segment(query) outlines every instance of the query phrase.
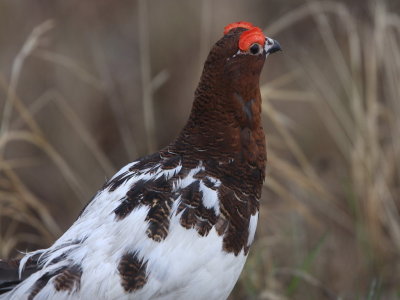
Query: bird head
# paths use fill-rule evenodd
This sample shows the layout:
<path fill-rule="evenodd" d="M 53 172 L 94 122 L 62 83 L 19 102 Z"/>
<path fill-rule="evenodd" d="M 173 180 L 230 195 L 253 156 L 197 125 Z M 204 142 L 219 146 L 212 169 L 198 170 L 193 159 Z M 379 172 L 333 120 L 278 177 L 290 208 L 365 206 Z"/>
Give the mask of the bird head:
<path fill-rule="evenodd" d="M 281 46 L 277 41 L 266 36 L 261 29 L 247 22 L 236 22 L 225 26 L 223 36 L 212 48 L 205 64 L 203 74 L 212 74 L 217 82 L 226 87 L 238 87 L 244 84 L 246 85 L 251 81 L 251 85 L 254 86 L 254 82 L 258 82 L 265 60 L 268 55 L 281 50 Z"/>
<path fill-rule="evenodd" d="M 267 56 L 270 54 L 281 50 L 281 46 L 277 41 L 270 38 L 266 37 L 259 27 L 257 27 L 248 22 L 242 22 L 229 23 L 224 29 L 224 36 L 228 35 L 235 30 L 240 29 L 239 34 L 238 49 L 239 47 L 238 53 L 243 55 L 247 54 L 256 55 L 262 55 Z"/>

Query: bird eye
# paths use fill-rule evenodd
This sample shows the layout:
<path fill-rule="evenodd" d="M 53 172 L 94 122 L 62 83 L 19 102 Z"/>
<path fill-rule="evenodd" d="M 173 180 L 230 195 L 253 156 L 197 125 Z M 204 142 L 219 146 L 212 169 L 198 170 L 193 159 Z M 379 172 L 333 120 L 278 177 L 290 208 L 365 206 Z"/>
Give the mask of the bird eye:
<path fill-rule="evenodd" d="M 261 49 L 260 45 L 256 43 L 255 43 L 252 45 L 251 46 L 249 50 L 251 54 L 256 55 L 260 53 L 260 49 Z"/>

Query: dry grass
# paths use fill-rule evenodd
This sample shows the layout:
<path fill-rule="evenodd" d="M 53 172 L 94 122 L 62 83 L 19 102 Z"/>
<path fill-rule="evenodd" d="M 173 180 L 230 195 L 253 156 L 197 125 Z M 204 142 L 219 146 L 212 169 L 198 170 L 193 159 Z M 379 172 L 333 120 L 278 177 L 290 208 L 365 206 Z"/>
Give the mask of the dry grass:
<path fill-rule="evenodd" d="M 263 104 L 268 138 L 268 177 L 265 187 L 257 239 L 232 299 L 398 299 L 400 276 L 400 158 L 400 15 L 390 11 L 380 2 L 370 4 L 370 15 L 363 18 L 356 16 L 349 7 L 339 2 L 307 2 L 284 14 L 267 26 L 268 34 L 288 43 L 283 55 L 268 59 L 268 68 L 276 67 L 274 61 L 288 66 L 288 73 L 276 72 L 262 85 Z M 149 32 L 151 6 L 145 1 L 138 1 L 138 37 L 141 46 L 136 54 L 141 64 L 137 72 L 142 94 L 134 107 L 123 101 L 120 83 L 113 76 L 103 48 L 94 43 L 92 54 L 96 71 L 71 56 L 51 50 L 45 43 L 54 24 L 50 20 L 34 28 L 13 60 L 9 77 L 0 69 L 0 91 L 5 95 L 0 126 L 0 256 L 5 257 L 16 254 L 14 249 L 32 249 L 49 245 L 73 221 L 75 214 L 96 190 L 103 175 L 110 176 L 124 162 L 157 147 L 161 136 L 157 127 L 162 126 L 160 115 L 160 98 L 166 93 L 162 87 L 173 72 L 164 66 L 157 72 L 152 65 L 157 65 L 151 54 L 152 37 Z M 41 89 L 38 97 L 30 98 L 24 93 L 26 78 L 21 79 L 33 60 L 57 70 L 57 78 L 73 84 L 66 90 L 56 85 Z M 203 1 L 200 11 L 200 57 L 211 41 L 212 1 Z M 70 100 L 77 95 L 82 98 L 106 98 L 106 116 L 96 123 L 95 116 L 103 114 L 93 106 L 104 106 L 104 102 L 81 103 Z M 298 27 L 312 28 L 313 39 L 284 37 Z M 144 130 L 144 135 L 138 136 L 133 125 Z M 53 167 L 40 172 L 47 164 Z M 133 124 L 127 111 L 132 111 Z M 48 180 L 51 186 L 39 183 Z M 72 212 L 66 216 L 65 209 Z"/>

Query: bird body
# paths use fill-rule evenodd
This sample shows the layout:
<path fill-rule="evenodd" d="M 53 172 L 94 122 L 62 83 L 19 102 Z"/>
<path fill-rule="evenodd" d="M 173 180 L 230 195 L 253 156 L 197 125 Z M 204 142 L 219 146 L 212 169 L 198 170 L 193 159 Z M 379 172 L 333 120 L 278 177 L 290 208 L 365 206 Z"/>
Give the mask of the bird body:
<path fill-rule="evenodd" d="M 219 226 L 212 226 L 215 218 L 221 214 L 216 188 L 220 187 L 220 181 L 204 174 L 205 168 L 200 164 L 191 170 L 184 170 L 180 162 L 175 168 L 164 170 L 157 164 L 142 171 L 128 171 L 144 160 L 128 165 L 118 172 L 93 199 L 70 229 L 49 248 L 33 252 L 23 258 L 22 264 L 41 259 L 43 267 L 22 282 L 6 299 L 22 299 L 31 295 L 32 291 L 41 287 L 40 279 L 48 273 L 54 284 L 47 284 L 38 292 L 37 299 L 71 299 L 88 299 L 95 294 L 100 299 L 182 299 L 190 297 L 194 299 L 223 299 L 227 297 L 236 282 L 245 262 L 248 248 L 254 236 L 258 212 L 252 217 L 254 221 L 248 224 L 247 244 L 236 254 L 222 251 L 223 238 L 222 234 L 224 224 L 221 220 Z M 175 199 L 166 213 L 171 215 L 168 234 L 164 234 L 163 221 L 160 217 L 164 212 L 158 211 L 150 221 L 154 226 L 154 232 L 148 229 L 149 214 L 153 203 L 130 208 L 122 206 L 130 199 L 126 196 L 142 179 L 145 184 L 141 193 L 154 199 L 158 188 L 164 195 L 166 188 L 161 182 L 171 187 L 171 193 Z M 197 207 L 202 207 L 203 213 L 184 214 L 198 200 Z M 63 281 L 57 287 L 57 276 Z M 79 266 L 70 272 L 71 266 Z M 141 202 L 146 202 L 145 195 Z M 116 222 L 116 214 L 120 220 Z M 75 280 L 80 277 L 78 284 Z"/>
<path fill-rule="evenodd" d="M 0 267 L 0 295 L 0 299 L 202 299 L 226 299 L 233 288 L 242 270 L 256 231 L 261 190 L 264 179 L 266 157 L 264 133 L 261 124 L 261 98 L 259 88 L 259 76 L 266 56 L 279 48 L 279 44 L 263 35 L 260 30 L 249 23 L 239 22 L 225 30 L 224 37 L 216 43 L 206 61 L 189 120 L 176 140 L 160 151 L 131 163 L 120 170 L 100 189 L 75 222 L 51 247 L 29 253 L 16 263 L 15 274 L 5 281 L 1 270 L 13 271 L 11 263 L 1 262 Z"/>

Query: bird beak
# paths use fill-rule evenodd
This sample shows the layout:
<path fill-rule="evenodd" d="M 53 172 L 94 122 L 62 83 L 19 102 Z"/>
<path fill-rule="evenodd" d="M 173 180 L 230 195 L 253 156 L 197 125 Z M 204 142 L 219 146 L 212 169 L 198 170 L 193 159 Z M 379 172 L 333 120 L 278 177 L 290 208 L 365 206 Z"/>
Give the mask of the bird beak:
<path fill-rule="evenodd" d="M 264 48 L 267 55 L 270 54 L 275 53 L 273 52 L 281 51 L 282 49 L 278 41 L 275 40 L 270 38 L 266 37 L 266 40 Z"/>

